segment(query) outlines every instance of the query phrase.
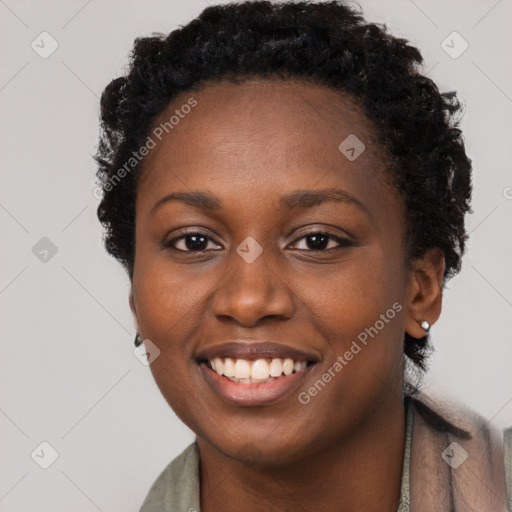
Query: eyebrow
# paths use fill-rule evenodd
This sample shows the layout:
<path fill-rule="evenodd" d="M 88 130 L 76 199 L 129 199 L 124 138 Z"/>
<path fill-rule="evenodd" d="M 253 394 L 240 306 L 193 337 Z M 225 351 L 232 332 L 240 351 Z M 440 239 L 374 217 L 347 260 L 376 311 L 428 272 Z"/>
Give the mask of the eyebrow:
<path fill-rule="evenodd" d="M 282 209 L 289 211 L 307 209 L 321 204 L 327 202 L 339 202 L 355 205 L 369 215 L 370 213 L 366 206 L 360 201 L 343 190 L 334 188 L 318 190 L 299 190 L 285 196 L 281 197 L 279 202 Z M 222 208 L 222 201 L 216 196 L 209 192 L 193 191 L 195 192 L 176 192 L 168 194 L 156 202 L 151 211 L 150 215 L 154 214 L 161 206 L 172 201 L 179 201 L 198 209 L 209 210 L 218 210 Z"/>

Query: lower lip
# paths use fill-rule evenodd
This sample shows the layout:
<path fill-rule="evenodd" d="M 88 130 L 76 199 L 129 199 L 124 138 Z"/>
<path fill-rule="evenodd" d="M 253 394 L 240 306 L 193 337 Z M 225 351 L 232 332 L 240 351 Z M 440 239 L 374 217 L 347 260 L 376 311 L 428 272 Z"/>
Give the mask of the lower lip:
<path fill-rule="evenodd" d="M 314 364 L 310 364 L 302 370 L 287 376 L 282 376 L 270 382 L 261 383 L 245 384 L 231 381 L 215 372 L 203 361 L 199 366 L 206 381 L 220 396 L 230 403 L 241 406 L 256 406 L 269 404 L 275 402 L 289 394 L 300 386 L 309 372 L 313 368 Z"/>

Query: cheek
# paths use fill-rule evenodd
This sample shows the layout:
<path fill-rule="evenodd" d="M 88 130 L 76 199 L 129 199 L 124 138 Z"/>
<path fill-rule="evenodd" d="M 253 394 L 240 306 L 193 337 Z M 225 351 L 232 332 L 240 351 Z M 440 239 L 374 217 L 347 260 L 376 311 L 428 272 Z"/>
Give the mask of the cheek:
<path fill-rule="evenodd" d="M 374 250 L 362 251 L 353 260 L 345 262 L 344 266 L 327 278 L 319 280 L 304 274 L 302 287 L 311 321 L 329 344 L 326 363 L 328 368 L 338 363 L 331 373 L 335 373 L 338 385 L 332 387 L 339 389 L 345 403 L 349 394 L 351 403 L 378 393 L 387 382 L 400 382 L 403 361 L 402 344 L 404 325 L 404 282 L 401 254 L 390 249 Z"/>
<path fill-rule="evenodd" d="M 204 308 L 204 299 L 207 294 L 208 284 L 204 279 L 196 282 L 174 269 L 170 271 L 168 263 L 162 262 L 156 257 L 151 260 L 142 258 L 138 259 L 138 266 L 134 274 L 134 287 L 139 325 L 142 335 L 152 341 L 161 352 L 150 366 L 153 377 L 162 395 L 178 417 L 187 425 L 195 425 L 202 412 L 194 391 L 200 386 L 199 377 L 195 372 L 195 363 L 193 359 L 193 348 L 189 341 L 193 332 L 200 326 L 205 313 Z"/>
<path fill-rule="evenodd" d="M 374 247 L 361 249 L 337 268 L 323 273 L 302 273 L 300 277 L 300 291 L 312 318 L 316 318 L 327 328 L 334 340 L 346 341 L 347 337 L 355 337 L 366 328 L 372 326 L 397 302 L 402 306 L 390 312 L 391 321 L 386 323 L 382 333 L 400 332 L 401 317 L 397 309 L 403 309 L 403 302 L 405 294 L 404 270 L 401 261 L 402 255 L 398 251 L 394 252 L 385 247 L 379 248 Z M 344 348 L 342 342 L 339 348 Z"/>
<path fill-rule="evenodd" d="M 215 276 L 210 272 L 194 273 L 191 265 L 185 265 L 181 268 L 171 264 L 164 254 L 148 254 L 142 249 L 137 255 L 134 276 L 134 295 L 136 299 L 137 313 L 140 327 L 146 337 L 152 337 L 164 344 L 162 349 L 179 341 L 188 330 L 192 329 L 200 323 L 205 307 L 204 302 L 215 283 Z"/>

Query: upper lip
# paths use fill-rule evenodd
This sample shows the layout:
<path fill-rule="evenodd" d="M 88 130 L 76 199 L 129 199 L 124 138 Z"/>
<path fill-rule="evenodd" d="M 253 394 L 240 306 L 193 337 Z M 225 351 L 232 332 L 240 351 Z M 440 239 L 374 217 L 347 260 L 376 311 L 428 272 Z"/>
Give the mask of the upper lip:
<path fill-rule="evenodd" d="M 297 362 L 306 361 L 318 362 L 318 356 L 289 346 L 268 341 L 239 340 L 235 341 L 214 345 L 199 351 L 196 356 L 197 361 L 211 360 L 215 358 L 227 358 L 251 360 L 269 358 L 290 358 Z"/>

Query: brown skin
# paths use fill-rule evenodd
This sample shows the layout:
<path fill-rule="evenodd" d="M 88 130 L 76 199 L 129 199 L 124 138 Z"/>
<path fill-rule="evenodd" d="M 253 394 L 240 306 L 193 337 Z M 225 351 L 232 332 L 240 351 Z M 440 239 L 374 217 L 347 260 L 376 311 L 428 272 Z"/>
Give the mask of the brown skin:
<path fill-rule="evenodd" d="M 162 353 L 150 367 L 156 383 L 173 410 L 197 435 L 201 464 L 201 511 L 230 511 L 319 510 L 394 512 L 398 504 L 404 450 L 403 367 L 403 333 L 422 338 L 421 320 L 436 322 L 441 310 L 444 257 L 436 250 L 417 260 L 408 262 L 404 248 L 405 216 L 402 200 L 386 178 L 383 153 L 372 140 L 372 126 L 348 98 L 322 86 L 290 81 L 262 80 L 237 84 L 217 83 L 176 98 L 158 121 L 165 120 L 193 95 L 199 104 L 147 156 L 136 202 L 136 256 L 130 303 L 139 332 L 158 346 Z M 346 352 L 359 333 L 376 322 L 397 301 L 403 308 L 306 406 L 298 402 L 297 391 L 272 404 L 256 407 L 237 407 L 220 398 L 205 381 L 194 357 L 199 350 L 241 338 L 273 341 L 316 354 L 319 360 L 298 392 L 308 389 Z M 364 208 L 345 202 L 328 202 L 296 212 L 279 209 L 279 197 L 298 190 L 318 190 L 332 187 L 342 189 L 361 202 Z M 151 215 L 150 211 L 161 197 L 176 191 L 211 191 L 223 202 L 220 210 L 202 211 L 177 201 L 167 202 Z M 343 247 L 330 238 L 327 247 L 315 252 L 305 230 L 309 228 L 356 241 L 353 246 Z M 183 238 L 175 242 L 175 250 L 160 245 L 183 234 L 183 229 L 209 237 L 200 253 L 191 253 Z M 338 144 L 353 132 L 367 147 L 360 157 L 351 163 L 338 149 Z M 249 265 L 235 250 L 250 235 L 264 248 L 262 254 Z"/>

